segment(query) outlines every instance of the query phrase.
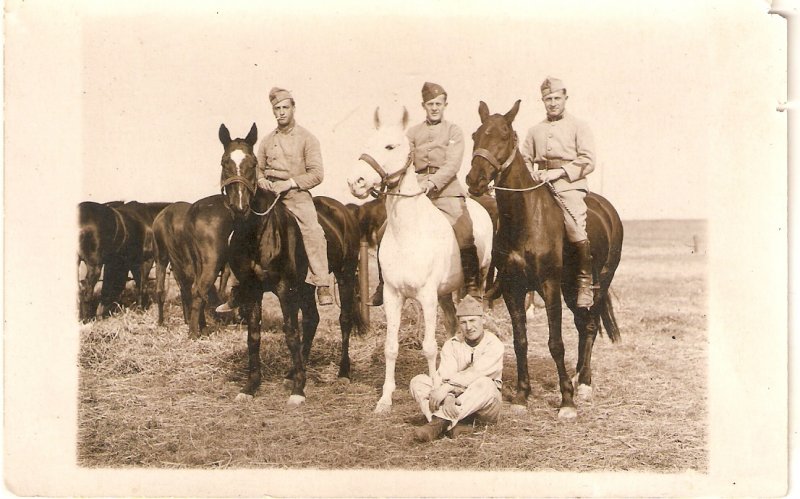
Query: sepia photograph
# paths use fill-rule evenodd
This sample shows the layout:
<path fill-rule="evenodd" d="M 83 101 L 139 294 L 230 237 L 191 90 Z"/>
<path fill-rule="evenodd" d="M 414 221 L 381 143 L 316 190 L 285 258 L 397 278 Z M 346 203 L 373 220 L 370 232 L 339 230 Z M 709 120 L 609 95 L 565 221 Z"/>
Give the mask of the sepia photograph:
<path fill-rule="evenodd" d="M 116 2 L 5 1 L 4 479 L 7 492 L 22 496 L 325 497 L 604 497 L 781 496 L 789 493 L 787 23 L 766 1 L 434 2 Z"/>

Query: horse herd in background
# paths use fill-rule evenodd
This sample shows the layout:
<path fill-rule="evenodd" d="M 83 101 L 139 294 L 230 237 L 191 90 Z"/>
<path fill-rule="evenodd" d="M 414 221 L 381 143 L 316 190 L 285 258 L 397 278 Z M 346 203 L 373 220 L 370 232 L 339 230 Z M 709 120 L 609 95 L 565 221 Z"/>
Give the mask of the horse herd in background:
<path fill-rule="evenodd" d="M 251 399 L 260 384 L 261 297 L 265 291 L 277 295 L 283 316 L 283 329 L 293 364 L 286 377 L 292 388 L 288 406 L 298 406 L 305 401 L 305 366 L 319 321 L 313 287 L 304 281 L 309 267 L 296 221 L 274 194 L 257 189 L 254 148 L 258 132 L 254 123 L 246 137 L 233 139 L 223 123 L 217 133 L 222 146 L 220 192 L 192 203 L 80 202 L 78 259 L 87 269 L 79 284 L 79 317 L 83 322 L 112 313 L 130 275 L 135 283 L 137 306 L 147 307 L 152 300 L 145 284 L 155 264 L 159 325 L 164 323 L 165 282 L 168 265 L 179 288 L 183 313 L 193 339 L 206 329 L 206 308 L 222 303 L 228 269 L 237 277 L 236 296 L 240 317 L 247 323 L 248 378 L 237 399 Z M 594 265 L 595 305 L 590 309 L 575 308 L 574 257 L 563 243 L 563 222 L 556 202 L 546 189 L 533 189 L 510 129 L 520 101 L 506 115 L 490 115 L 484 103 L 480 107 L 481 126 L 473 137 L 475 150 L 466 184 L 476 202 L 470 201 L 480 259 L 483 263 L 487 301 L 503 296 L 511 317 L 517 363 L 517 387 L 511 403 L 525 407 L 530 391 L 527 368 L 526 295 L 534 290 L 544 298 L 550 334 L 549 346 L 557 368 L 562 397 L 559 417 L 575 418 L 574 390 L 585 397 L 591 394 L 591 351 L 596 334 L 604 327 L 612 341 L 620 338 L 608 291 L 620 259 L 623 227 L 613 206 L 600 196 L 591 193 L 587 199 Z M 366 328 L 359 306 L 358 270 L 360 240 L 379 248 L 378 259 L 386 283 L 383 293 L 387 325 L 385 352 L 387 377 L 375 412 L 388 412 L 395 387 L 394 368 L 398 352 L 397 337 L 403 303 L 410 298 L 422 304 L 425 327 L 423 350 L 433 377 L 437 350 L 435 331 L 438 302 L 449 334 L 456 333 L 453 298 L 463 283 L 456 242 L 448 223 L 419 190 L 404 131 L 408 117 L 381 123 L 376 109 L 375 135 L 365 144 L 365 153 L 346 180 L 356 197 L 378 196 L 362 205 L 344 204 L 327 196 L 313 198 L 328 244 L 328 261 L 339 288 L 342 343 L 339 377 L 350 379 L 349 338 L 352 331 Z M 561 325 L 561 292 L 579 331 L 579 352 L 575 375 L 571 380 L 565 368 Z M 94 291 L 102 272 L 103 280 L 98 300 Z M 488 195 L 491 181 L 498 190 L 495 197 Z M 499 171 L 493 163 L 511 165 Z M 381 226 L 386 232 L 379 246 Z M 421 235 L 427 236 L 426 244 L 419 244 Z M 214 285 L 222 274 L 219 290 Z"/>

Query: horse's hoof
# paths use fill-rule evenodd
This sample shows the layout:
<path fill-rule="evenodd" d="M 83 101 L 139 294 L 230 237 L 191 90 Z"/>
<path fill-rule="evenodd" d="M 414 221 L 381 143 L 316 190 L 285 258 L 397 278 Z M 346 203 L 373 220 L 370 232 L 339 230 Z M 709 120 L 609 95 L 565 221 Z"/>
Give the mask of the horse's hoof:
<path fill-rule="evenodd" d="M 287 403 L 287 407 L 292 408 L 297 408 L 301 406 L 305 401 L 307 397 L 300 395 L 291 395 L 288 400 Z"/>
<path fill-rule="evenodd" d="M 511 404 L 510 407 L 512 414 L 518 415 L 522 415 L 526 414 L 527 410 L 527 406 L 516 404 Z"/>
<path fill-rule="evenodd" d="M 251 395 L 244 393 L 238 393 L 235 399 L 237 403 L 238 402 L 244 403 L 248 403 L 252 402 L 254 398 L 253 395 Z"/>
<path fill-rule="evenodd" d="M 336 381 L 339 384 L 347 385 L 351 384 L 351 382 L 350 378 L 342 376 L 343 377 L 338 377 Z"/>
<path fill-rule="evenodd" d="M 577 388 L 576 393 L 576 399 L 587 402 L 592 400 L 593 390 L 592 386 L 584 384 L 580 384 Z"/>
<path fill-rule="evenodd" d="M 562 420 L 575 420 L 577 417 L 577 412 L 576 408 L 572 407 L 563 407 L 559 409 L 558 418 Z"/>
<path fill-rule="evenodd" d="M 379 403 L 378 403 L 374 410 L 375 415 L 376 414 L 387 414 L 391 412 L 391 404 Z"/>

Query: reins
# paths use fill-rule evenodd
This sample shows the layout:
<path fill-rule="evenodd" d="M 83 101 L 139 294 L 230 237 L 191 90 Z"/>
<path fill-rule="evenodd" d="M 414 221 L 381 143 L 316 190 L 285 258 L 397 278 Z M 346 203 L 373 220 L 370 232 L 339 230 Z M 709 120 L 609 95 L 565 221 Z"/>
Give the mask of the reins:
<path fill-rule="evenodd" d="M 259 216 L 265 216 L 269 214 L 276 205 L 283 193 L 280 194 L 275 196 L 275 198 L 271 205 L 267 208 L 267 210 L 262 213 L 255 211 L 252 207 L 252 205 L 250 208 L 251 212 Z"/>
<path fill-rule="evenodd" d="M 395 192 L 390 192 L 387 190 L 397 186 L 404 175 L 406 170 L 413 163 L 413 157 L 410 152 L 403 168 L 391 174 L 387 173 L 373 157 L 368 154 L 364 153 L 358 159 L 364 161 L 380 176 L 381 180 L 379 186 L 379 190 L 373 187 L 368 192 L 375 198 L 383 196 L 392 196 L 409 198 L 418 197 L 426 192 L 422 190 L 416 193 L 410 194 Z"/>
<path fill-rule="evenodd" d="M 484 148 L 480 148 L 473 151 L 472 160 L 479 156 L 489 162 L 497 172 L 497 176 L 501 175 L 510 165 L 518 153 L 518 136 L 514 131 L 514 141 L 512 147 L 512 151 L 502 165 L 498 161 L 491 152 Z M 513 188 L 501 187 L 494 185 L 488 187 L 488 189 L 493 190 L 511 192 L 527 192 L 535 190 L 547 184 L 549 190 L 556 200 L 564 209 L 576 224 L 578 224 L 577 220 L 575 216 L 555 189 L 553 185 L 548 181 L 543 181 L 537 185 L 526 188 Z"/>

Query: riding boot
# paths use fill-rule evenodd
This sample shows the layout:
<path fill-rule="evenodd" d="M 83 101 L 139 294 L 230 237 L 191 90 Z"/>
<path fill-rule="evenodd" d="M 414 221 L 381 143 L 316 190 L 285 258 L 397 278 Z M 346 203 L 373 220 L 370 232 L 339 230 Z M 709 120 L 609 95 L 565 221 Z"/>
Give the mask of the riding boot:
<path fill-rule="evenodd" d="M 317 297 L 318 305 L 322 306 L 333 305 L 333 297 L 330 291 L 330 286 L 317 286 Z"/>
<path fill-rule="evenodd" d="M 592 258 L 590 250 L 590 244 L 588 240 L 585 240 L 574 243 L 577 252 L 578 258 L 577 287 L 577 308 L 589 308 L 593 306 L 593 291 L 592 286 L 593 282 L 592 269 Z"/>
<path fill-rule="evenodd" d="M 449 421 L 433 415 L 431 421 L 425 425 L 414 430 L 414 440 L 421 443 L 430 442 L 439 438 L 444 434 L 450 424 Z"/>
<path fill-rule="evenodd" d="M 464 277 L 464 282 L 466 293 L 480 301 L 482 300 L 479 279 L 479 266 L 477 252 L 475 244 L 460 250 L 462 266 Z"/>

